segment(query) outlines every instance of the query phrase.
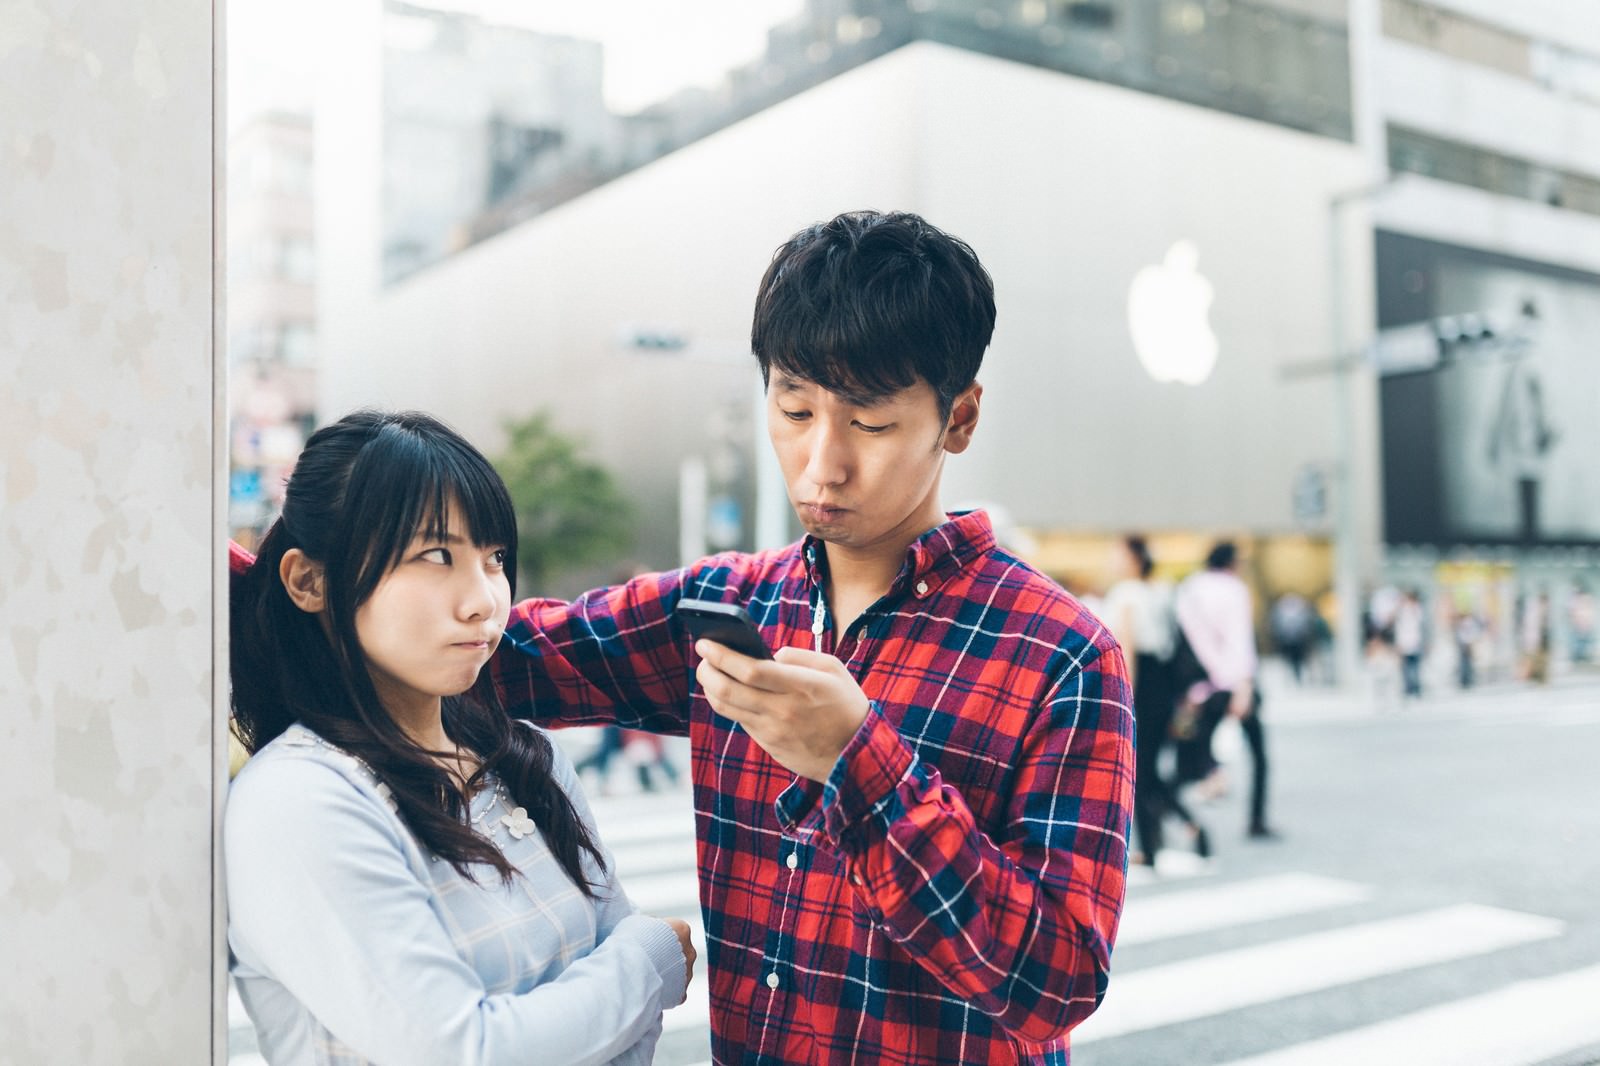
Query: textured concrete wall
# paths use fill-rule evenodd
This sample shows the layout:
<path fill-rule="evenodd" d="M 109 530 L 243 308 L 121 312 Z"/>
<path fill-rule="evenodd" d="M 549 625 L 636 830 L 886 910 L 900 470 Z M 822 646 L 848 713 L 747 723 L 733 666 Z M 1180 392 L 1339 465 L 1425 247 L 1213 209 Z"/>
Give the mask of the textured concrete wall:
<path fill-rule="evenodd" d="M 213 332 L 213 10 L 204 0 L 139 0 L 86 6 L 77 0 L 0 0 L 0 628 L 0 1063 L 202 1063 L 210 1060 L 216 982 L 213 927 L 215 468 Z"/>

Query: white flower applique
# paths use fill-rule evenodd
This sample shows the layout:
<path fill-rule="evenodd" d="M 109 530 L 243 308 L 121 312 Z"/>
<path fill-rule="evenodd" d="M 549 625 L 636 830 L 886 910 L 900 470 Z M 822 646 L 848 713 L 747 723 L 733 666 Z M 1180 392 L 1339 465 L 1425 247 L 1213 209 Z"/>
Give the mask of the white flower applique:
<path fill-rule="evenodd" d="M 499 820 L 506 826 L 510 835 L 514 839 L 521 839 L 535 831 L 535 823 L 528 815 L 527 811 L 524 807 L 518 806 Z"/>

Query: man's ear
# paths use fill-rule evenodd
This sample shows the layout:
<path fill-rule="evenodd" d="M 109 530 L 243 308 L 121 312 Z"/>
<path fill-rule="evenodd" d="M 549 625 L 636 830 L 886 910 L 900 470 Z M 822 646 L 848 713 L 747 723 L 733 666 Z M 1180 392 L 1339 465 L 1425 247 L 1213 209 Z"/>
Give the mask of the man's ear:
<path fill-rule="evenodd" d="M 978 422 L 980 403 L 983 389 L 981 384 L 974 382 L 969 388 L 955 398 L 948 421 L 943 445 L 946 452 L 957 454 L 966 451 Z"/>
<path fill-rule="evenodd" d="M 300 609 L 308 613 L 321 613 L 326 607 L 325 571 L 322 565 L 312 560 L 301 549 L 293 548 L 284 553 L 279 568 L 280 577 L 290 599 Z"/>

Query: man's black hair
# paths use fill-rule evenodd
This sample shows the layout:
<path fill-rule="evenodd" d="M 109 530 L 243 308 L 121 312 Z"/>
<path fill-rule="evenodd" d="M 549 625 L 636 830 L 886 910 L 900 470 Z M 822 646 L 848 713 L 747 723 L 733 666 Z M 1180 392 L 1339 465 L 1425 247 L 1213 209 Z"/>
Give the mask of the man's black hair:
<path fill-rule="evenodd" d="M 759 286 L 750 342 L 767 384 L 774 368 L 859 403 L 871 403 L 923 380 L 935 391 L 943 418 L 948 416 L 955 398 L 974 382 L 995 324 L 993 282 L 970 246 L 911 213 L 856 211 L 803 229 L 778 248 Z"/>
<path fill-rule="evenodd" d="M 1237 558 L 1237 549 L 1234 543 L 1230 541 L 1220 541 L 1211 549 L 1206 561 L 1206 568 L 1212 570 L 1225 570 L 1233 567 Z"/>

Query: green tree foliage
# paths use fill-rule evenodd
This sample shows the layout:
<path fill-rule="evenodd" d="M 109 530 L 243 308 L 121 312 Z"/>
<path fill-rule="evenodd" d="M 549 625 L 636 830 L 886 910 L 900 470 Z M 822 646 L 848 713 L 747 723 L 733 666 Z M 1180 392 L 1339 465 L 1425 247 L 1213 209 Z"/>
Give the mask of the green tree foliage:
<path fill-rule="evenodd" d="M 507 421 L 508 445 L 494 463 L 509 488 L 519 523 L 518 596 L 537 595 L 550 576 L 568 568 L 602 562 L 623 553 L 632 541 L 633 511 L 608 470 L 584 457 L 577 442 L 557 431 L 548 412 L 539 411 L 524 419 Z"/>

